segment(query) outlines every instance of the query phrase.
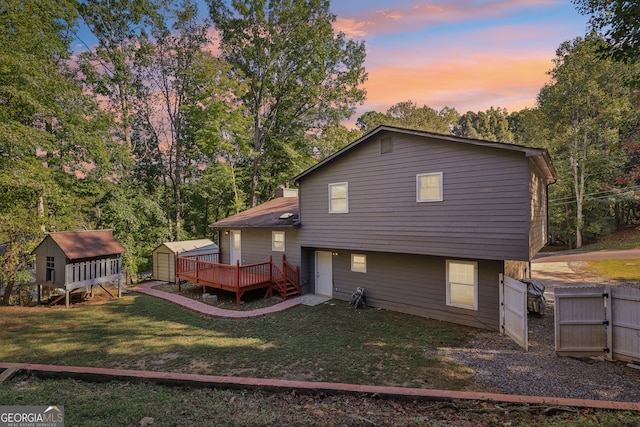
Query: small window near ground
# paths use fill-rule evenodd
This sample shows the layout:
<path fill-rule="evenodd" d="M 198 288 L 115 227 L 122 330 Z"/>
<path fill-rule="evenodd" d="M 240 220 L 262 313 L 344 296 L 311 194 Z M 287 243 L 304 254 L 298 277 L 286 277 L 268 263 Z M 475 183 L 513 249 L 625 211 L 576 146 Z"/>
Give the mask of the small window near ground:
<path fill-rule="evenodd" d="M 329 184 L 329 213 L 348 213 L 348 184 L 345 182 L 341 183 Z"/>
<path fill-rule="evenodd" d="M 272 234 L 272 250 L 275 251 L 284 252 L 285 250 L 285 232 L 283 231 L 273 231 Z"/>
<path fill-rule="evenodd" d="M 443 200 L 442 189 L 443 176 L 442 172 L 437 173 L 421 174 L 417 175 L 417 202 L 435 202 Z"/>
<path fill-rule="evenodd" d="M 366 273 L 367 271 L 366 259 L 366 255 L 358 254 L 352 254 L 351 257 L 351 269 L 353 272 L 357 272 Z"/>
<path fill-rule="evenodd" d="M 447 305 L 468 309 L 477 310 L 478 306 L 478 292 L 477 263 L 470 261 L 459 261 L 447 260 L 446 264 L 447 272 L 447 287 L 446 291 Z"/>

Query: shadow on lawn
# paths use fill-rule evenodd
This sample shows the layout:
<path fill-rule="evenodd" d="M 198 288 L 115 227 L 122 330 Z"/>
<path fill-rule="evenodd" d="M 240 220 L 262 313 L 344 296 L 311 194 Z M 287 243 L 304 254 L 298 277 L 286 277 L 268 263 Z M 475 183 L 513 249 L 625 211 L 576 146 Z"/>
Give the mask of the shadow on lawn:
<path fill-rule="evenodd" d="M 250 319 L 214 319 L 201 316 L 164 301 L 141 295 L 112 300 L 105 304 L 80 305 L 68 310 L 61 308 L 0 308 L 0 340 L 5 344 L 0 351 L 0 359 L 6 361 L 107 367 L 239 376 L 265 377 L 300 380 L 457 389 L 474 389 L 469 371 L 432 356 L 432 350 L 440 346 L 453 347 L 464 345 L 475 330 L 404 314 L 370 308 L 354 310 L 345 302 L 333 301 L 313 307 L 299 306 L 276 314 Z"/>

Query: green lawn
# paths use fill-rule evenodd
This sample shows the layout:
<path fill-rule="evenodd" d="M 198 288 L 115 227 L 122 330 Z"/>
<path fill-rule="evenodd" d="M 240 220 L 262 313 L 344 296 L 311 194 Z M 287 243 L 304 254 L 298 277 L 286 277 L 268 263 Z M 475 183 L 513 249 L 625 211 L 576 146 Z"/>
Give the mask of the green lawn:
<path fill-rule="evenodd" d="M 625 282 L 636 282 L 640 283 L 640 259 L 629 259 L 625 260 L 610 260 L 588 261 L 587 264 L 587 268 L 602 277 Z"/>
<path fill-rule="evenodd" d="M 467 370 L 432 356 L 429 350 L 440 346 L 453 347 L 465 344 L 475 330 L 414 316 L 371 308 L 353 309 L 345 302 L 332 301 L 315 307 L 299 306 L 276 314 L 250 319 L 215 319 L 203 317 L 166 302 L 144 295 L 132 295 L 103 304 L 78 304 L 69 309 L 61 307 L 44 308 L 0 307 L 0 360 L 4 361 L 104 367 L 302 380 L 343 382 L 361 384 L 440 388 L 460 390 L 474 388 L 471 374 Z"/>

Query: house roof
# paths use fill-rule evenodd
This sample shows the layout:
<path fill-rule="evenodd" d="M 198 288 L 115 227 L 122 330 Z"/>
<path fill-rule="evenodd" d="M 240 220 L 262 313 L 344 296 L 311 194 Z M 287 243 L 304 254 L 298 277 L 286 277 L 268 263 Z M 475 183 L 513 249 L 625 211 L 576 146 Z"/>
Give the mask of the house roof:
<path fill-rule="evenodd" d="M 159 247 L 164 246 L 174 253 L 181 253 L 198 249 L 211 246 L 211 245 L 218 247 L 209 239 L 198 239 L 194 240 L 178 241 L 170 242 L 166 242 L 158 246 Z"/>
<path fill-rule="evenodd" d="M 58 232 L 48 233 L 38 247 L 48 238 L 54 241 L 60 248 L 68 258 L 72 260 L 76 259 L 91 258 L 124 253 L 126 250 L 122 244 L 117 241 L 110 230 L 90 230 L 86 231 Z"/>
<path fill-rule="evenodd" d="M 546 176 L 547 184 L 555 183 L 558 177 L 547 150 L 539 148 L 530 147 L 514 144 L 481 140 L 477 139 L 441 134 L 419 130 L 408 129 L 384 125 L 380 125 L 370 132 L 359 139 L 355 141 L 293 178 L 291 183 L 296 183 L 309 174 L 329 163 L 346 152 L 382 133 L 396 133 L 431 138 L 449 142 L 466 144 L 520 152 L 531 158 Z"/>
<path fill-rule="evenodd" d="M 211 228 L 248 227 L 293 227 L 299 225 L 299 208 L 298 197 L 280 197 L 267 202 L 211 224 Z"/>

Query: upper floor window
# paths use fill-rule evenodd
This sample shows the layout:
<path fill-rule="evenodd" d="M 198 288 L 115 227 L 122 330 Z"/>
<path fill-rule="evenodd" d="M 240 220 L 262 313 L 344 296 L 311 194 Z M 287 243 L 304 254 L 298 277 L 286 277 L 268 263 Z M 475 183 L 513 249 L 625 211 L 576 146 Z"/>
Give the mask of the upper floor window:
<path fill-rule="evenodd" d="M 348 213 L 348 182 L 343 182 L 341 183 L 337 183 L 329 184 L 329 213 Z"/>
<path fill-rule="evenodd" d="M 443 201 L 443 175 L 441 171 L 437 173 L 419 174 L 417 176 L 417 202 L 428 202 Z"/>
<path fill-rule="evenodd" d="M 285 250 L 285 232 L 283 231 L 273 231 L 272 234 L 272 249 L 273 251 L 284 252 Z"/>
<path fill-rule="evenodd" d="M 446 265 L 447 270 L 446 273 L 447 280 L 446 287 L 446 301 L 447 305 L 475 310 L 478 308 L 478 290 L 477 263 L 472 261 L 467 261 L 447 260 Z"/>

